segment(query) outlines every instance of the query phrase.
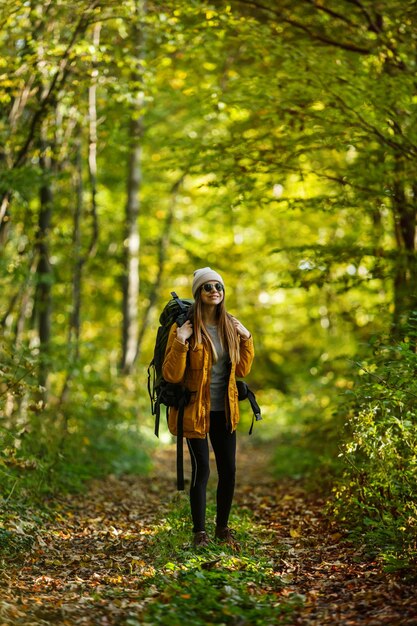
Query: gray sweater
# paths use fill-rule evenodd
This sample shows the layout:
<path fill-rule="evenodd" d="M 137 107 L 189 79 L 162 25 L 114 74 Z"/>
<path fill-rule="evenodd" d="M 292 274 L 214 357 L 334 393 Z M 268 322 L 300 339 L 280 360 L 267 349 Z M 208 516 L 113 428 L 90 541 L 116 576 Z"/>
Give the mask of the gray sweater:
<path fill-rule="evenodd" d="M 218 360 L 213 363 L 211 370 L 210 399 L 210 407 L 212 411 L 224 411 L 229 372 L 229 355 L 222 347 L 218 334 L 217 326 L 213 326 L 207 325 L 207 329 L 217 352 Z"/>

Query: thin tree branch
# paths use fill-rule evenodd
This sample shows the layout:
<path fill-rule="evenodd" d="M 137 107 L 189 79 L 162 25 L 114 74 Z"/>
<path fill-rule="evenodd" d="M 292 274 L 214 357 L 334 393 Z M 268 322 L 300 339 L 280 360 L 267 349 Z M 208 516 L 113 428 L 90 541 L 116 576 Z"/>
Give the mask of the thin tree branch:
<path fill-rule="evenodd" d="M 280 12 L 270 7 L 266 6 L 255 0 L 237 0 L 239 3 L 254 7 L 278 17 L 281 23 L 285 23 L 306 33 L 310 39 L 318 41 L 326 45 L 365 55 L 372 54 L 372 49 L 363 47 L 353 43 L 339 41 L 313 31 L 307 26 L 288 17 L 286 17 Z"/>
<path fill-rule="evenodd" d="M 361 12 L 364 16 L 366 20 L 371 31 L 379 35 L 382 31 L 382 23 L 380 24 L 375 23 L 372 18 L 366 7 L 362 3 L 360 0 L 343 0 L 349 4 L 352 4 L 359 8 Z"/>
<path fill-rule="evenodd" d="M 304 3 L 312 6 L 315 10 L 324 12 L 334 18 L 342 21 L 347 24 L 356 28 L 358 27 L 358 24 L 349 19 L 344 15 L 336 11 L 316 2 L 316 0 L 303 0 Z"/>
<path fill-rule="evenodd" d="M 12 166 L 12 169 L 19 167 L 22 163 L 31 145 L 35 135 L 36 130 L 44 114 L 52 99 L 52 96 L 55 90 L 59 90 L 65 82 L 70 70 L 69 67 L 70 53 L 80 33 L 86 28 L 89 23 L 89 14 L 95 7 L 99 5 L 99 0 L 93 0 L 87 10 L 81 16 L 74 30 L 70 40 L 62 56 L 57 70 L 52 80 L 46 93 L 41 100 L 40 106 L 33 116 L 29 128 L 28 134 L 26 140 L 19 151 Z"/>
<path fill-rule="evenodd" d="M 375 126 L 363 118 L 363 116 L 355 109 L 346 103 L 339 94 L 332 93 L 336 100 L 340 102 L 345 110 L 352 112 L 360 122 L 363 128 L 369 130 L 379 138 L 384 143 L 392 148 L 401 152 L 408 159 L 414 159 L 417 154 L 417 147 L 407 140 L 410 147 L 409 149 L 397 142 L 389 138 L 385 135 Z"/>
<path fill-rule="evenodd" d="M 350 361 L 368 375 L 378 381 L 382 385 L 389 389 L 396 391 L 400 391 L 413 398 L 417 398 L 417 394 L 415 394 L 409 390 L 405 391 L 399 387 L 391 384 L 386 380 L 377 374 L 369 370 L 363 365 L 357 361 Z"/>

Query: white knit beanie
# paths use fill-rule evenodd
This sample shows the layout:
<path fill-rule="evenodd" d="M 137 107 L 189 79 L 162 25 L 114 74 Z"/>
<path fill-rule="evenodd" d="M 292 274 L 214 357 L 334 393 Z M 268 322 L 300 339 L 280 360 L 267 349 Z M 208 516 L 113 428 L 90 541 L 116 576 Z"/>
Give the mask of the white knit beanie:
<path fill-rule="evenodd" d="M 221 283 L 224 288 L 224 283 L 222 277 L 216 272 L 209 267 L 205 267 L 195 271 L 192 286 L 192 292 L 194 299 L 200 287 L 204 284 L 209 281 L 217 281 Z"/>

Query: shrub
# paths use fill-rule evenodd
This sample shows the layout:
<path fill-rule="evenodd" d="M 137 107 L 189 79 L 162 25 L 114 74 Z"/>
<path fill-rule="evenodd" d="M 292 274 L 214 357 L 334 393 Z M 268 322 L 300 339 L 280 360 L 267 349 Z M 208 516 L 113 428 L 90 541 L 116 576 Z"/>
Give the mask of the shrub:
<path fill-rule="evenodd" d="M 417 435 L 416 412 L 417 388 L 417 357 L 413 343 L 406 340 L 394 345 L 374 344 L 373 349 L 373 358 L 359 364 L 356 384 L 347 402 L 348 420 L 346 425 L 349 436 L 341 451 L 341 457 L 344 463 L 344 472 L 334 488 L 333 512 L 350 526 L 354 534 L 363 538 L 374 553 L 380 556 L 390 569 L 409 568 L 415 563 L 417 554 L 416 542 L 417 520 L 417 493 L 415 487 L 417 463 Z"/>
<path fill-rule="evenodd" d="M 22 347 L 18 350 L 4 350 L 0 359 L 0 371 L 3 377 L 0 387 L 0 486 L 1 490 L 0 505 L 4 510 L 16 504 L 64 490 L 79 489 L 88 478 L 109 473 L 146 472 L 149 466 L 149 451 L 152 445 L 150 431 L 145 418 L 149 410 L 128 379 L 97 371 L 82 363 L 69 382 L 66 400 L 55 392 L 62 384 L 62 377 L 56 363 L 48 403 L 42 399 L 43 390 L 36 382 L 37 360 L 28 349 Z"/>

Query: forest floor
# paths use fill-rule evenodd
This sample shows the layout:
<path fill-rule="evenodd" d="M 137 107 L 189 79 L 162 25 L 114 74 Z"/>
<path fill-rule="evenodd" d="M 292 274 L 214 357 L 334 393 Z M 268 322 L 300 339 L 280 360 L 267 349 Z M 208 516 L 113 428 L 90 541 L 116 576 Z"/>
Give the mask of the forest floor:
<path fill-rule="evenodd" d="M 265 445 L 247 443 L 238 450 L 239 469 L 237 491 L 231 524 L 236 528 L 240 549 L 228 547 L 214 541 L 210 547 L 197 550 L 191 546 L 187 494 L 175 492 L 175 449 L 161 444 L 156 451 L 154 469 L 148 477 L 126 476 L 93 481 L 85 493 L 68 495 L 55 499 L 50 515 L 27 509 L 23 518 L 16 513 L 8 522 L 9 551 L 1 560 L 0 625 L 26 626 L 43 624 L 125 626 L 162 624 L 166 626 L 216 624 L 251 626 L 274 624 L 306 625 L 381 626 L 417 625 L 417 596 L 413 585 L 383 571 L 378 563 L 368 558 L 363 550 L 352 544 L 342 530 L 326 517 L 324 499 L 306 491 L 298 480 L 274 480 L 268 470 L 271 451 Z M 215 471 L 213 467 L 209 496 L 209 520 L 214 516 Z"/>

